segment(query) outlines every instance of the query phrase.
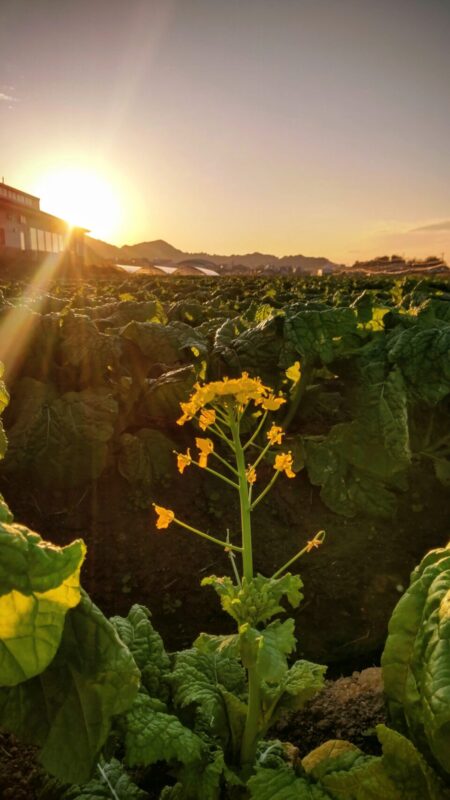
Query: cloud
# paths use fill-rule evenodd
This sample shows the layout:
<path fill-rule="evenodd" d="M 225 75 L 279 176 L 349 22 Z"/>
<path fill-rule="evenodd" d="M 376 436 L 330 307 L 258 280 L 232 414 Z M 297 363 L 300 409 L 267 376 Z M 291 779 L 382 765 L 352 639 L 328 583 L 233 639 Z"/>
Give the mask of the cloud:
<path fill-rule="evenodd" d="M 15 98 L 11 95 L 1 92 L 0 93 L 0 102 L 14 102 L 15 100 Z"/>
<path fill-rule="evenodd" d="M 426 233 L 441 232 L 445 232 L 450 231 L 450 219 L 445 221 L 439 222 L 414 228 L 409 231 L 409 233 L 419 233 L 423 232 Z"/>

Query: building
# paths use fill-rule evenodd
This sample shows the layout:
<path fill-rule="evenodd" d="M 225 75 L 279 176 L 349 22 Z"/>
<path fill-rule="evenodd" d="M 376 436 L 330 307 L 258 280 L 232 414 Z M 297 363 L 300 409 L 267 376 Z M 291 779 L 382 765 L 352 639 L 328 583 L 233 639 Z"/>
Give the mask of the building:
<path fill-rule="evenodd" d="M 40 199 L 0 182 L 0 261 L 39 262 L 49 258 L 54 261 L 57 259 L 74 266 L 84 264 L 85 238 L 86 229 L 71 226 L 67 222 L 40 209 Z"/>

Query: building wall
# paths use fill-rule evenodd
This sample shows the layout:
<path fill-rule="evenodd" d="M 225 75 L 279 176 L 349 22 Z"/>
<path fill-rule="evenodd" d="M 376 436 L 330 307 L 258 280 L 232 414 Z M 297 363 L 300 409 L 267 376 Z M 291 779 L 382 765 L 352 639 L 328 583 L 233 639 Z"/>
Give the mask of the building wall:
<path fill-rule="evenodd" d="M 2 201 L 0 195 L 0 254 L 6 255 L 10 254 L 17 255 L 21 253 L 35 259 L 40 258 L 43 254 L 56 256 L 64 253 L 70 255 L 73 262 L 84 262 L 84 235 L 82 231 L 77 229 L 71 229 L 64 221 L 41 212 L 35 208 L 12 206 Z"/>

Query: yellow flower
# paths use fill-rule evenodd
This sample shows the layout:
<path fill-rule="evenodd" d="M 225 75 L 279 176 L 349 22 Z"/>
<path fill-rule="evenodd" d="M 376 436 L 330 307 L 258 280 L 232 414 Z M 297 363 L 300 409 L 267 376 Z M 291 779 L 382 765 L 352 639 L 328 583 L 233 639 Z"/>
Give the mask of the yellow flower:
<path fill-rule="evenodd" d="M 267 433 L 267 437 L 271 445 L 281 444 L 284 433 L 281 427 L 273 425 Z"/>
<path fill-rule="evenodd" d="M 180 474 L 183 474 L 185 468 L 191 465 L 192 459 L 190 454 L 190 450 L 188 447 L 186 454 L 177 454 L 177 466 Z"/>
<path fill-rule="evenodd" d="M 286 402 L 285 398 L 280 396 L 276 397 L 272 394 L 270 394 L 266 397 L 260 399 L 259 403 L 264 410 L 271 411 L 277 411 L 280 407 L 280 406 Z"/>
<path fill-rule="evenodd" d="M 200 428 L 204 431 L 211 425 L 215 423 L 216 419 L 216 413 L 214 409 L 202 409 L 199 419 L 199 424 Z"/>
<path fill-rule="evenodd" d="M 175 519 L 175 515 L 173 511 L 157 505 L 153 503 L 155 511 L 158 516 L 156 524 L 157 529 L 164 529 L 168 528 L 169 524 Z"/>
<path fill-rule="evenodd" d="M 292 469 L 293 459 L 290 451 L 287 453 L 278 454 L 275 459 L 274 469 L 280 472 L 284 471 L 287 477 L 294 478 L 295 474 Z"/>
<path fill-rule="evenodd" d="M 203 468 L 207 468 L 207 462 L 208 456 L 214 451 L 214 446 L 212 440 L 208 438 L 195 438 L 196 445 L 199 450 L 199 467 Z"/>
<path fill-rule="evenodd" d="M 186 422 L 193 418 L 197 410 L 192 402 L 181 402 L 180 406 L 184 414 L 177 420 L 177 424 L 181 426 Z"/>
<path fill-rule="evenodd" d="M 295 363 L 288 368 L 285 372 L 286 377 L 290 380 L 295 384 L 300 380 L 301 374 L 300 362 L 296 361 Z"/>
<path fill-rule="evenodd" d="M 249 465 L 246 471 L 246 475 L 248 483 L 252 485 L 256 482 L 257 477 L 255 468 Z"/>

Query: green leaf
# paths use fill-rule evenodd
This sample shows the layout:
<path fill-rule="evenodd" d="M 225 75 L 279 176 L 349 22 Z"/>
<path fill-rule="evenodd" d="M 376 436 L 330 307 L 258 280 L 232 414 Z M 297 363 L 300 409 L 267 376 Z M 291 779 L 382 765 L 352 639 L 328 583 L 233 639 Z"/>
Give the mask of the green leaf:
<path fill-rule="evenodd" d="M 118 367 L 121 351 L 121 341 L 117 336 L 103 334 L 99 332 L 94 322 L 87 317 L 70 312 L 60 318 L 59 335 L 60 339 L 57 357 L 58 362 L 68 375 L 72 372 L 78 383 L 87 388 L 104 385 L 107 381 L 109 371 Z"/>
<path fill-rule="evenodd" d="M 90 779 L 110 729 L 113 717 L 126 711 L 131 705 L 137 693 L 139 684 L 139 672 L 130 653 L 118 638 L 112 626 L 84 594 L 77 608 L 68 612 L 59 649 L 53 660 L 43 673 L 12 688 L 0 690 L 0 714 L 2 725 L 23 740 L 41 748 L 40 759 L 46 770 L 64 782 L 81 783 Z"/>
<path fill-rule="evenodd" d="M 287 766 L 280 766 L 276 769 L 269 769 L 258 766 L 254 774 L 249 780 L 247 785 L 250 792 L 250 799 L 255 800 L 334 800 L 333 796 L 320 786 L 312 782 L 306 777 L 298 777 L 293 769 Z"/>
<path fill-rule="evenodd" d="M 378 725 L 376 729 L 378 738 L 383 748 L 382 764 L 384 769 L 397 788 L 401 790 L 399 797 L 409 800 L 444 800 L 444 788 L 440 780 L 414 746 L 409 740 L 397 732 L 383 725 Z M 450 792 L 445 795 L 450 796 Z"/>
<path fill-rule="evenodd" d="M 394 370 L 386 378 L 369 385 L 369 379 L 374 376 L 367 375 L 365 387 L 357 394 L 357 416 L 352 422 L 336 424 L 327 436 L 304 438 L 307 468 L 311 483 L 322 486 L 321 496 L 325 503 L 334 511 L 350 517 L 362 512 L 377 517 L 388 518 L 395 512 L 396 500 L 391 488 L 404 488 L 405 472 L 411 461 L 408 423 L 407 400 L 402 378 L 399 372 Z"/>
<path fill-rule="evenodd" d="M 148 794 L 136 785 L 125 771 L 121 763 L 117 759 L 113 759 L 109 762 L 101 766 L 101 770 L 97 767 L 98 772 L 100 773 L 99 777 L 94 778 L 86 784 L 82 785 L 75 785 L 71 787 L 60 796 L 59 800 L 111 800 L 112 796 L 116 800 L 146 800 Z M 113 795 L 111 790 L 115 791 Z"/>
<path fill-rule="evenodd" d="M 445 328 L 437 327 L 423 330 L 419 325 L 402 331 L 392 339 L 388 351 L 389 360 L 398 365 L 413 397 L 423 401 L 432 407 L 449 394 L 450 390 L 450 360 L 448 356 L 450 349 L 450 326 L 446 324 Z"/>
<path fill-rule="evenodd" d="M 121 640 L 129 650 L 141 672 L 142 682 L 150 695 L 166 700 L 168 695 L 168 691 L 165 680 L 170 671 L 170 660 L 164 648 L 163 642 L 160 636 L 154 629 L 150 621 L 150 612 L 143 605 L 134 604 L 129 612 L 126 619 L 118 616 L 112 617 L 110 621 L 116 630 Z"/>
<path fill-rule="evenodd" d="M 357 316 L 354 310 L 350 308 L 332 308 L 321 311 L 313 310 L 303 310 L 293 315 L 287 312 L 284 327 L 285 339 L 297 354 L 313 363 L 329 364 L 338 356 L 345 352 L 345 337 L 356 332 L 357 328 Z"/>
<path fill-rule="evenodd" d="M 389 624 L 389 632 L 382 658 L 383 676 L 391 717 L 395 726 L 406 732 L 416 745 L 426 756 L 434 758 L 445 772 L 450 773 L 450 685 L 448 680 L 450 657 L 450 546 L 428 553 L 411 577 L 411 584 L 395 608 Z"/>
<path fill-rule="evenodd" d="M 197 717 L 206 722 L 211 730 L 220 737 L 226 746 L 230 734 L 233 734 L 233 725 L 229 728 L 229 713 L 231 700 L 225 697 L 225 692 L 232 693 L 240 697 L 246 692 L 245 673 L 239 662 L 235 659 L 229 658 L 219 653 L 210 654 L 201 652 L 195 649 L 191 649 L 177 653 L 172 674 L 170 679 L 173 689 L 173 699 L 176 706 L 182 709 L 191 706 L 195 708 Z M 236 714 L 240 716 L 241 707 L 235 707 Z"/>
<path fill-rule="evenodd" d="M 201 739 L 193 732 L 182 724 L 176 716 L 167 713 L 163 703 L 140 693 L 135 700 L 133 706 L 126 716 L 125 725 L 125 737 L 126 763 L 130 766 L 141 765 L 146 766 L 161 761 L 178 761 L 184 764 L 188 764 L 202 760 L 204 745 Z"/>
<path fill-rule="evenodd" d="M 249 580 L 244 577 L 241 586 L 235 585 L 229 577 L 208 576 L 201 581 L 201 586 L 212 586 L 220 597 L 222 608 L 236 620 L 239 625 L 248 624 L 254 626 L 261 622 L 265 622 L 276 614 L 286 610 L 279 604 L 284 595 L 292 607 L 297 607 L 303 596 L 300 591 L 303 585 L 299 576 L 288 573 L 279 578 L 269 578 L 259 575 Z"/>
<path fill-rule="evenodd" d="M 287 657 L 295 648 L 296 640 L 293 632 L 295 624 L 291 618 L 282 623 L 278 620 L 271 623 L 263 630 L 257 630 L 246 625 L 240 627 L 240 639 L 241 655 L 243 663 L 247 668 L 255 664 L 260 681 L 271 683 L 279 682 L 287 672 Z M 248 651 L 248 657 L 245 656 Z"/>
<path fill-rule="evenodd" d="M 180 403 L 187 400 L 192 390 L 197 377 L 194 367 L 188 366 L 165 373 L 157 379 L 148 380 L 144 389 L 142 399 L 142 412 L 147 420 L 156 424 L 174 423 L 180 417 Z"/>
<path fill-rule="evenodd" d="M 324 678 L 327 667 L 304 660 L 297 660 L 283 676 L 277 685 L 263 683 L 262 692 L 264 707 L 269 720 L 273 722 L 285 711 L 298 711 L 324 686 Z"/>
<path fill-rule="evenodd" d="M 162 363 L 168 366 L 185 363 L 192 358 L 191 347 L 196 347 L 202 357 L 207 354 L 207 344 L 205 338 L 197 333 L 192 327 L 182 322 L 173 322 L 165 326 L 155 323 L 140 322 L 132 321 L 119 332 L 122 337 L 132 342 L 138 347 L 142 354 L 148 358 L 154 363 Z"/>
<path fill-rule="evenodd" d="M 41 673 L 52 660 L 59 646 L 64 626 L 66 612 L 78 604 L 81 596 L 80 581 L 80 571 L 86 550 L 84 543 L 78 540 L 63 548 L 46 543 L 36 534 L 23 526 L 0 522 L 0 686 L 14 686 Z"/>
<path fill-rule="evenodd" d="M 121 475 L 131 484 L 149 485 L 173 474 L 175 442 L 160 431 L 143 427 L 136 435 L 125 433 L 120 438 L 120 450 L 118 460 L 118 469 Z"/>
<path fill-rule="evenodd" d="M 69 392 L 57 398 L 51 388 L 31 378 L 22 378 L 16 385 L 14 392 L 14 420 L 9 429 L 9 446 L 4 466 L 6 472 L 32 477 L 32 481 L 48 488 L 70 488 L 98 478 L 105 466 L 108 452 L 108 444 L 113 435 L 118 406 L 108 389 L 89 389 L 79 392 Z"/>
<path fill-rule="evenodd" d="M 194 647 L 202 653 L 212 654 L 216 653 L 232 658 L 238 658 L 240 651 L 239 634 L 221 635 L 212 635 L 202 632 L 194 642 Z"/>
<path fill-rule="evenodd" d="M 224 756 L 222 750 L 215 750 L 207 761 L 200 765 L 197 764 L 185 766 L 179 771 L 178 776 L 182 790 L 180 797 L 189 800 L 218 800 L 221 796 L 221 789 L 222 779 L 225 768 Z"/>

